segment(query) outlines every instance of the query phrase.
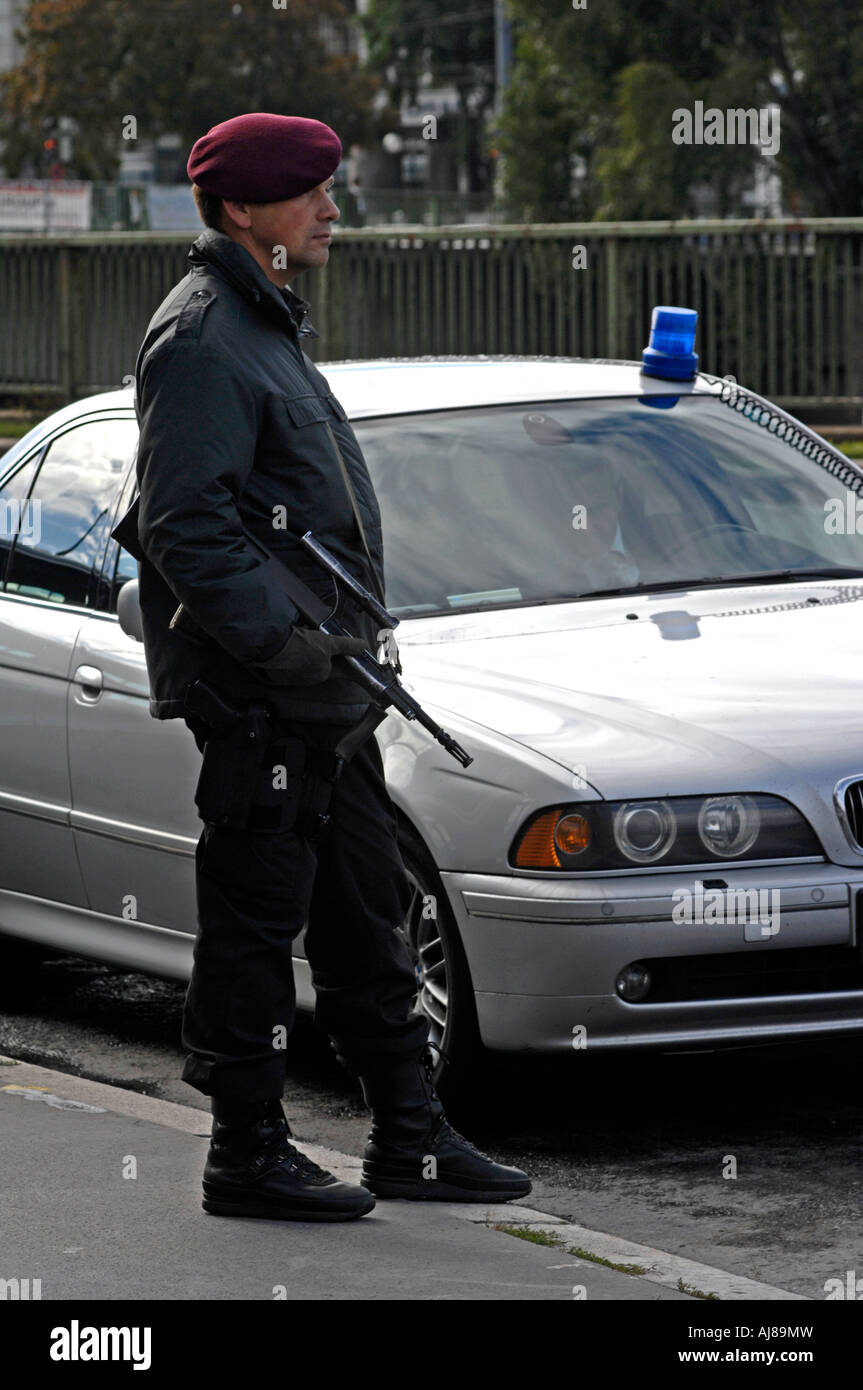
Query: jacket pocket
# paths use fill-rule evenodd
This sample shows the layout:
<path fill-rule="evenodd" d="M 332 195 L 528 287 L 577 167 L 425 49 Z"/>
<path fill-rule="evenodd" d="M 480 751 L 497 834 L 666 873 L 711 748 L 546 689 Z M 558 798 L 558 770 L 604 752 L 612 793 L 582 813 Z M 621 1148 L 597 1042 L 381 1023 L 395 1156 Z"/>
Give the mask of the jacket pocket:
<path fill-rule="evenodd" d="M 325 422 L 332 418 L 344 421 L 347 417 L 346 413 L 333 395 L 321 396 L 315 393 L 291 397 L 283 397 L 285 408 L 292 424 L 296 427 Z"/>

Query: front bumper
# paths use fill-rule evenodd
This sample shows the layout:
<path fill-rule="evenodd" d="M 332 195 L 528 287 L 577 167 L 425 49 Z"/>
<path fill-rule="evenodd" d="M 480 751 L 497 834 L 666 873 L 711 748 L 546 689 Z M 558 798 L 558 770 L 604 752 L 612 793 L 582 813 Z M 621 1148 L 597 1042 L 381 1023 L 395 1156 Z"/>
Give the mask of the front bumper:
<path fill-rule="evenodd" d="M 498 876 L 446 872 L 442 875 L 463 943 L 474 988 L 481 1039 L 490 1050 L 564 1052 L 573 1050 L 674 1048 L 767 1043 L 863 1032 L 863 961 L 857 923 L 858 890 L 863 894 L 863 871 L 822 863 L 790 865 L 595 878 Z M 678 922 L 672 916 L 680 888 L 692 892 L 697 879 L 724 883 L 730 895 L 748 890 L 779 891 L 774 918 L 768 929 L 757 912 L 739 912 L 734 920 Z M 633 963 L 646 963 L 654 985 L 643 1002 L 626 1002 L 615 989 L 619 972 Z"/>

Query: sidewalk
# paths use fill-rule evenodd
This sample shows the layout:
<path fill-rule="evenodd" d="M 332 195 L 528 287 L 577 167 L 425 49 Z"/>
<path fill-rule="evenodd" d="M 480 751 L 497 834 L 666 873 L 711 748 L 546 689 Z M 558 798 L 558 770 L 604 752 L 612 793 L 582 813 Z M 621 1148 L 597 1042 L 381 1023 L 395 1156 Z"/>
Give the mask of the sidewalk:
<path fill-rule="evenodd" d="M 518 1202 L 496 1207 L 380 1200 L 372 1213 L 356 1221 L 333 1224 L 221 1218 L 202 1212 L 199 1186 L 210 1131 L 207 1112 L 0 1057 L 0 1168 L 3 1174 L 0 1227 L 0 1279 L 41 1280 L 41 1299 L 273 1300 L 278 1285 L 288 1300 L 573 1300 L 573 1286 L 583 1286 L 588 1300 L 688 1300 L 686 1293 L 569 1256 L 565 1249 L 533 1244 L 492 1228 L 494 1222 L 548 1225 L 555 1220 Z M 359 1181 L 360 1160 L 298 1141 L 305 1152 L 345 1180 Z M 68 1102 L 95 1108 L 70 1108 Z"/>

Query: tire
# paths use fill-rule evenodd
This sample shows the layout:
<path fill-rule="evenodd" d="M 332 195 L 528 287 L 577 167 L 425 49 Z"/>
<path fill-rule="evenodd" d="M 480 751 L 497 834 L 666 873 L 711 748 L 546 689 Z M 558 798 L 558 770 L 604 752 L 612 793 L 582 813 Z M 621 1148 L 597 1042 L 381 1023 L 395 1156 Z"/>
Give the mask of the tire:
<path fill-rule="evenodd" d="M 424 1013 L 429 1022 L 429 1041 L 437 1056 L 434 1078 L 436 1086 L 445 1076 L 451 1084 L 456 1076 L 462 1080 L 469 1065 L 479 1060 L 482 1052 L 477 1023 L 473 991 L 466 959 L 445 889 L 428 850 L 413 830 L 400 823 L 398 840 L 400 853 L 413 890 L 413 897 L 400 931 L 417 972 L 418 988 L 415 1010 Z"/>

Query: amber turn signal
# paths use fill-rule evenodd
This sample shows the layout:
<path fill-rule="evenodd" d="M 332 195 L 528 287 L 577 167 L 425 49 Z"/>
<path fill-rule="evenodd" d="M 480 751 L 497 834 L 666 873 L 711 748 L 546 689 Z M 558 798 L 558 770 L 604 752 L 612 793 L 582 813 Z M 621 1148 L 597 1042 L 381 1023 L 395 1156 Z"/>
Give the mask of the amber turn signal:
<path fill-rule="evenodd" d="M 556 808 L 541 815 L 532 823 L 520 841 L 515 857 L 515 866 L 529 868 L 561 868 L 560 861 L 554 844 L 554 832 L 561 815 L 560 808 Z"/>
<path fill-rule="evenodd" d="M 592 832 L 589 821 L 582 814 L 567 812 L 565 807 L 556 807 L 538 816 L 523 835 L 515 853 L 514 862 L 517 867 L 537 869 L 558 869 L 563 867 L 559 855 L 574 856 L 583 853 L 591 844 Z"/>

